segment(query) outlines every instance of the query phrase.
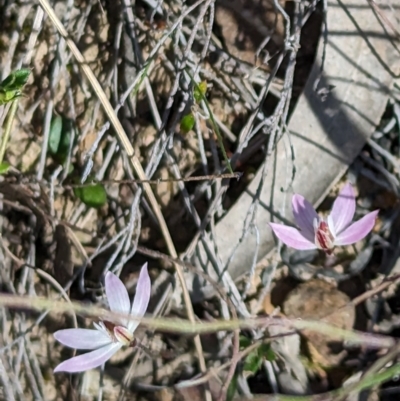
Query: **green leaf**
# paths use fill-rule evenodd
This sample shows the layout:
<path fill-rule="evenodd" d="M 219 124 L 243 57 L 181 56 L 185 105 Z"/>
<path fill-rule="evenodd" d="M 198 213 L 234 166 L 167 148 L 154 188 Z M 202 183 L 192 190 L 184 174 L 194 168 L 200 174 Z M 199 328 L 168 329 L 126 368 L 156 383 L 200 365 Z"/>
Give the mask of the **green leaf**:
<path fill-rule="evenodd" d="M 207 81 L 203 81 L 196 85 L 194 89 L 193 96 L 196 102 L 199 103 L 201 102 L 207 91 Z"/>
<path fill-rule="evenodd" d="M 75 126 L 72 120 L 65 117 L 59 116 L 54 116 L 51 123 L 50 130 L 48 146 L 50 152 L 60 163 L 64 163 L 68 155 L 72 139 L 73 141 L 75 130 Z"/>
<path fill-rule="evenodd" d="M 258 353 L 259 355 L 267 360 L 272 362 L 272 361 L 276 360 L 276 356 L 270 345 L 271 344 L 261 344 L 261 345 L 258 349 Z"/>
<path fill-rule="evenodd" d="M 51 122 L 49 136 L 48 147 L 50 152 L 54 155 L 56 155 L 58 151 L 60 143 L 62 131 L 62 117 L 60 116 L 54 116 Z"/>
<path fill-rule="evenodd" d="M 21 91 L 18 90 L 14 91 L 4 91 L 4 90 L 0 88 L 0 105 L 3 105 L 10 102 L 14 100 L 22 95 Z"/>
<path fill-rule="evenodd" d="M 235 395 L 237 388 L 238 381 L 238 377 L 236 373 L 234 376 L 233 376 L 228 388 L 226 397 L 226 401 L 232 401 Z"/>
<path fill-rule="evenodd" d="M 13 72 L 3 80 L 0 84 L 0 88 L 1 88 L 5 90 L 10 90 L 21 89 L 25 85 L 28 80 L 31 70 L 29 69 L 20 69 Z"/>
<path fill-rule="evenodd" d="M 275 355 L 272 350 L 269 344 L 262 344 L 248 354 L 244 360 L 243 371 L 246 377 L 254 374 L 261 368 L 262 362 L 266 359 L 270 361 L 275 360 Z M 241 336 L 239 341 L 240 343 L 240 348 L 242 349 L 246 348 L 252 344 L 252 340 L 246 337 Z"/>
<path fill-rule="evenodd" d="M 181 131 L 186 134 L 187 133 L 192 130 L 195 124 L 195 118 L 193 114 L 191 113 L 184 116 L 181 121 L 180 126 Z"/>
<path fill-rule="evenodd" d="M 240 349 L 242 349 L 246 348 L 252 344 L 252 343 L 251 339 L 245 336 L 241 335 L 239 339 Z"/>
<path fill-rule="evenodd" d="M 88 206 L 96 208 L 102 207 L 107 201 L 107 194 L 105 189 L 103 185 L 99 184 L 92 184 L 82 187 L 74 188 L 74 193 L 82 202 Z"/>
<path fill-rule="evenodd" d="M 21 69 L 13 72 L 3 80 L 0 84 L 0 105 L 7 103 L 21 96 L 22 92 L 21 92 L 23 87 L 26 83 L 32 70 L 26 69 Z"/>
<path fill-rule="evenodd" d="M 74 123 L 71 119 L 63 117 L 62 126 L 62 132 L 58 150 L 58 155 L 63 158 L 64 161 L 67 158 L 71 144 L 71 142 L 74 138 L 75 131 L 75 127 Z"/>
<path fill-rule="evenodd" d="M 23 87 L 27 82 L 31 73 L 31 69 L 20 69 L 15 71 L 10 75 L 13 75 L 13 82 L 9 89 L 13 90 L 18 89 L 22 89 Z"/>
<path fill-rule="evenodd" d="M 6 162 L 2 162 L 1 164 L 0 162 L 0 175 L 6 174 L 8 171 L 10 167 L 10 164 Z"/>
<path fill-rule="evenodd" d="M 255 374 L 260 368 L 263 361 L 263 357 L 258 354 L 257 350 L 255 350 L 247 355 L 244 362 L 244 366 L 243 369 L 245 373 Z"/>

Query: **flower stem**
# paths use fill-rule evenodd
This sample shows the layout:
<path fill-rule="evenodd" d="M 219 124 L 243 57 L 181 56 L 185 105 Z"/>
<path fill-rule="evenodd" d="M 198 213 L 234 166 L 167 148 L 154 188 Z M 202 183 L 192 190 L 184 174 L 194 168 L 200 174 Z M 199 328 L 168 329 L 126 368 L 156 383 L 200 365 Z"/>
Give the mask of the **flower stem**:
<path fill-rule="evenodd" d="M 18 104 L 18 100 L 17 99 L 12 102 L 11 107 L 8 113 L 7 120 L 6 120 L 4 133 L 1 139 L 0 150 L 0 164 L 2 163 L 10 136 L 13 122 L 16 114 Z"/>

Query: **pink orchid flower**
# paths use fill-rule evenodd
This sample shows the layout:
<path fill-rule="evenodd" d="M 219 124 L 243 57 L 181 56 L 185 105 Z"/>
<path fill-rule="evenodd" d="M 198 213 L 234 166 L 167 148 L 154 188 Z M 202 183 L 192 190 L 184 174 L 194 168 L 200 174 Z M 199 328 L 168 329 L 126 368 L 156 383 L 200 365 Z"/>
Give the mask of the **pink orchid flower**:
<path fill-rule="evenodd" d="M 362 239 L 373 229 L 379 209 L 369 213 L 359 220 L 352 223 L 356 207 L 356 203 L 354 191 L 350 184 L 346 184 L 343 188 L 334 202 L 332 209 L 326 220 L 319 216 L 311 204 L 301 195 L 295 194 L 292 199 L 292 205 L 294 218 L 299 229 L 275 223 L 269 223 L 276 236 L 286 245 L 299 250 L 322 249 L 328 254 L 331 254 L 335 246 L 341 246 L 353 244 Z"/>
<path fill-rule="evenodd" d="M 123 346 L 134 346 L 135 342 L 133 334 L 140 322 L 126 319 L 127 320 L 112 323 L 107 321 L 94 323 L 95 330 L 89 329 L 70 329 L 60 330 L 54 333 L 55 339 L 64 345 L 73 348 L 93 351 L 74 357 L 63 362 L 54 369 L 54 372 L 67 372 L 71 373 L 84 371 L 95 368 L 103 364 Z M 143 317 L 147 309 L 151 293 L 151 284 L 146 263 L 142 268 L 139 277 L 135 296 L 131 307 L 128 293 L 123 283 L 117 276 L 110 272 L 107 273 L 105 279 L 105 290 L 109 305 L 111 311 L 127 315 L 129 314 L 139 318 Z"/>

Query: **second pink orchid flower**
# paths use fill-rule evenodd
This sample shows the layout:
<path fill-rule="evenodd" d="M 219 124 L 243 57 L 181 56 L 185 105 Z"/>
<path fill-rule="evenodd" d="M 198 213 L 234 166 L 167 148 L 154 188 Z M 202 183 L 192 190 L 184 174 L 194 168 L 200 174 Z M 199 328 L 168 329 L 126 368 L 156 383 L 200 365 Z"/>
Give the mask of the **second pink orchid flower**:
<path fill-rule="evenodd" d="M 341 246 L 353 244 L 364 238 L 373 229 L 379 209 L 369 213 L 356 222 L 352 222 L 355 213 L 356 203 L 354 191 L 351 184 L 346 184 L 343 188 L 334 202 L 331 212 L 326 219 L 319 216 L 312 205 L 301 195 L 295 194 L 292 199 L 292 205 L 294 218 L 299 229 L 280 224 L 273 223 L 269 223 L 275 234 L 284 244 L 293 248 L 301 250 L 320 249 L 324 250 L 328 254 L 332 253 L 335 246 Z"/>

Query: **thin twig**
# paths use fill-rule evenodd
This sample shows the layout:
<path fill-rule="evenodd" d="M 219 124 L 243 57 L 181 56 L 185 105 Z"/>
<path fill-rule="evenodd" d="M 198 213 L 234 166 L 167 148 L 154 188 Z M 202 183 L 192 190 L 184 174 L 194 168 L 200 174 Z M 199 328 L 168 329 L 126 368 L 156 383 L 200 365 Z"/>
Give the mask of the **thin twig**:
<path fill-rule="evenodd" d="M 221 174 L 211 175 L 207 175 L 187 177 L 159 179 L 153 180 L 137 180 L 133 179 L 111 180 L 101 180 L 95 181 L 95 183 L 104 184 L 115 184 L 119 185 L 137 183 L 141 184 L 146 183 L 153 185 L 158 185 L 164 182 L 182 182 L 205 181 L 210 181 L 226 179 L 234 179 L 239 180 L 242 175 L 242 172 L 236 172 L 232 173 Z M 73 184 L 63 185 L 64 188 L 80 188 L 89 186 L 94 184 L 92 183 L 87 183 L 83 184 Z"/>

